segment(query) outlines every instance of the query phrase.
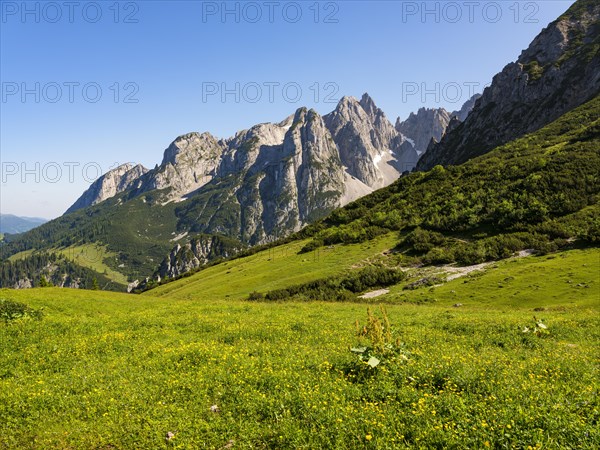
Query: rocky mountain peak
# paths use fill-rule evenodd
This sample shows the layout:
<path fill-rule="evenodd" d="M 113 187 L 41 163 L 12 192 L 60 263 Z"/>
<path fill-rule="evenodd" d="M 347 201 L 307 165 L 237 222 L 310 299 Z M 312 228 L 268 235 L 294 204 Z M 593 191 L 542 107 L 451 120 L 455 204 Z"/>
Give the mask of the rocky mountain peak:
<path fill-rule="evenodd" d="M 319 157 L 334 158 L 339 166 L 339 153 L 331 135 L 325 124 L 323 117 L 314 109 L 300 108 L 296 111 L 293 124 L 286 134 L 283 145 L 285 154 L 295 154 L 314 159 Z M 289 147 L 293 147 L 295 151 L 289 151 Z M 297 162 L 301 165 L 301 160 Z"/>
<path fill-rule="evenodd" d="M 263 123 L 255 125 L 249 129 L 237 132 L 235 136 L 225 142 L 226 148 L 223 153 L 217 171 L 220 177 L 242 173 L 251 169 L 256 165 L 260 158 L 264 158 L 266 153 L 270 154 L 282 145 L 286 134 L 295 120 L 297 112 L 278 123 Z M 267 155 L 267 159 L 271 157 Z"/>
<path fill-rule="evenodd" d="M 334 111 L 333 111 L 324 117 L 331 117 L 331 122 L 345 122 L 357 118 L 362 121 L 368 120 L 366 113 L 356 98 L 351 96 L 344 96 L 338 103 Z"/>
<path fill-rule="evenodd" d="M 369 189 L 374 189 L 388 185 L 396 179 L 405 170 L 410 170 L 416 163 L 416 156 L 407 154 L 412 153 L 411 149 L 404 146 L 405 140 L 401 133 L 396 130 L 368 94 L 364 94 L 360 101 L 353 97 L 342 97 L 335 110 L 323 117 L 324 121 L 338 148 L 343 165 L 347 168 L 347 173 L 350 177 L 348 183 L 357 185 L 350 189 L 355 192 L 364 192 L 365 187 Z"/>
<path fill-rule="evenodd" d="M 418 169 L 427 170 L 438 164 L 460 164 L 471 158 L 484 154 L 496 147 L 539 129 L 567 112 L 600 94 L 600 3 L 594 0 L 578 0 L 566 12 L 544 29 L 521 54 L 516 62 L 509 63 L 494 78 L 463 123 L 444 136 L 440 143 L 431 148 L 419 161 Z"/>
<path fill-rule="evenodd" d="M 162 164 L 142 176 L 135 184 L 137 194 L 153 190 L 166 190 L 164 194 L 164 200 L 174 200 L 201 187 L 214 178 L 224 148 L 223 143 L 207 132 L 202 133 L 192 132 L 177 137 L 164 152 Z"/>
<path fill-rule="evenodd" d="M 355 97 L 347 96 L 343 97 L 339 102 L 335 110 L 323 117 L 324 118 L 328 128 L 334 135 L 338 133 L 341 128 L 349 125 L 357 129 L 367 126 L 373 128 L 376 134 L 390 135 L 383 139 L 385 142 L 380 144 L 389 146 L 390 140 L 394 138 L 397 133 L 394 133 L 392 124 L 388 121 L 382 110 L 376 106 L 373 100 L 369 95 L 365 93 L 359 102 Z"/>
<path fill-rule="evenodd" d="M 177 137 L 169 146 L 165 151 L 161 165 L 164 166 L 168 164 L 176 165 L 182 162 L 186 161 L 190 162 L 196 159 L 204 157 L 219 156 L 219 145 L 216 139 L 208 132 L 201 133 L 195 132 L 191 132 Z"/>
<path fill-rule="evenodd" d="M 231 148 L 238 148 L 246 142 L 252 141 L 256 144 L 251 147 L 257 148 L 261 145 L 267 145 L 269 146 L 280 145 L 283 141 L 285 134 L 295 119 L 297 112 L 294 115 L 290 116 L 280 123 L 263 123 L 255 125 L 249 129 L 237 132 L 234 138 L 228 140 L 228 146 Z M 246 145 L 246 150 L 251 150 L 250 146 Z"/>
<path fill-rule="evenodd" d="M 595 44 L 599 43 L 598 36 L 599 30 L 598 17 L 600 6 L 596 0 L 578 0 L 565 13 L 546 27 L 536 36 L 527 49 L 522 52 L 516 62 L 526 64 L 534 60 L 540 65 L 545 66 L 561 59 L 565 53 L 573 51 L 576 46 Z"/>
<path fill-rule="evenodd" d="M 137 180 L 143 175 L 149 171 L 140 164 L 136 165 L 127 163 L 110 170 L 96 180 L 91 185 L 65 213 L 73 212 L 79 209 L 97 204 L 122 192 L 132 187 Z"/>
<path fill-rule="evenodd" d="M 340 199 L 344 191 L 344 178 L 341 161 L 338 149 L 322 117 L 313 109 L 299 108 L 296 113 L 294 123 L 286 135 L 283 146 L 284 155 L 293 155 L 284 174 L 289 177 L 287 192 L 297 192 L 297 205 L 299 213 L 298 222 L 304 224 L 323 216 L 339 205 Z M 290 172 L 290 163 L 295 168 Z"/>
<path fill-rule="evenodd" d="M 400 121 L 400 117 L 396 120 L 395 129 L 409 139 L 413 145 L 415 150 L 419 155 L 425 152 L 432 138 L 439 141 L 444 133 L 450 120 L 450 114 L 443 108 L 426 108 L 422 107 L 415 113 L 411 113 L 405 121 Z"/>
<path fill-rule="evenodd" d="M 378 108 L 375 104 L 374 100 L 370 97 L 368 93 L 364 93 L 359 103 L 365 112 L 373 119 L 374 119 L 379 115 L 383 114 L 382 110 Z"/>

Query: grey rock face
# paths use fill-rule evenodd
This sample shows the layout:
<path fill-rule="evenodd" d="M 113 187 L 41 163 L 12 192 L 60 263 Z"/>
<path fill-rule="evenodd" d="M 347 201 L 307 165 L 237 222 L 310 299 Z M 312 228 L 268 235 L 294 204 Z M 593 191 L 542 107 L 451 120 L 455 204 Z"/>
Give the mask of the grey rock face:
<path fill-rule="evenodd" d="M 418 169 L 427 170 L 437 164 L 459 164 L 489 151 L 498 146 L 541 128 L 570 110 L 595 97 L 600 91 L 600 55 L 598 48 L 600 41 L 600 2 L 588 0 L 579 0 L 564 14 L 542 31 L 516 61 L 509 64 L 493 78 L 492 84 L 484 90 L 481 98 L 476 101 L 474 109 L 460 126 L 445 135 L 441 142 L 427 151 L 419 161 Z"/>
<path fill-rule="evenodd" d="M 344 164 L 348 169 L 348 173 L 366 185 L 370 186 L 383 183 L 383 178 L 374 163 L 375 156 L 379 154 L 379 150 L 374 147 L 371 138 L 372 124 L 366 112 L 357 100 L 351 97 L 343 97 L 334 111 L 324 117 L 327 126 L 340 150 L 340 155 Z"/>
<path fill-rule="evenodd" d="M 135 184 L 139 192 L 144 192 L 155 190 L 170 189 L 167 199 L 176 199 L 203 186 L 215 177 L 224 146 L 209 133 L 190 133 L 179 137 L 165 150 L 162 163 L 158 168 L 149 172 Z"/>
<path fill-rule="evenodd" d="M 421 108 L 415 113 L 411 113 L 407 119 L 401 122 L 399 117 L 396 122 L 396 130 L 404 135 L 414 143 L 414 148 L 419 155 L 425 152 L 429 143 L 432 138 L 439 142 L 450 120 L 451 115 L 443 108 Z"/>
<path fill-rule="evenodd" d="M 230 248 L 221 240 L 215 236 L 207 236 L 195 239 L 183 245 L 177 244 L 162 263 L 154 277 L 159 281 L 167 277 L 173 278 L 204 265 L 216 256 L 227 257 L 241 249 Z M 129 292 L 139 286 L 139 280 L 127 286 Z"/>
<path fill-rule="evenodd" d="M 340 205 L 344 189 L 344 173 L 338 150 L 320 115 L 314 111 L 300 108 L 295 114 L 279 124 L 262 124 L 240 133 L 227 142 L 228 147 L 224 152 L 218 172 L 220 176 L 191 198 L 184 215 L 194 218 L 185 226 L 190 226 L 192 232 L 217 233 L 234 237 L 245 243 L 255 244 L 269 242 L 299 229 L 306 224 L 323 216 Z"/>
<path fill-rule="evenodd" d="M 52 264 L 48 264 L 45 266 L 40 268 L 32 274 L 20 279 L 11 286 L 12 289 L 29 289 L 34 287 L 34 280 L 32 276 L 37 280 L 42 276 L 55 287 L 79 289 L 81 285 L 81 279 L 72 277 L 66 273 L 61 273 L 56 265 Z"/>
<path fill-rule="evenodd" d="M 285 136 L 283 144 L 283 154 L 292 156 L 288 164 L 288 169 L 283 171 L 285 181 L 282 185 L 281 194 L 295 192 L 297 200 L 298 222 L 302 226 L 325 215 L 338 206 L 344 190 L 344 179 L 342 163 L 338 149 L 325 125 L 323 118 L 315 111 L 302 108 L 296 112 L 293 125 Z"/>
<path fill-rule="evenodd" d="M 410 170 L 417 160 L 410 161 L 414 154 L 403 135 L 396 130 L 386 117 L 382 110 L 376 107 L 373 100 L 365 93 L 360 101 L 352 97 L 343 97 L 334 111 L 324 117 L 324 121 L 334 140 L 339 150 L 341 160 L 351 180 L 355 180 L 371 189 L 375 189 L 389 185 L 405 170 Z M 358 190 L 358 186 L 350 187 Z"/>
<path fill-rule="evenodd" d="M 450 116 L 458 118 L 460 122 L 464 122 L 469 114 L 473 109 L 477 100 L 481 97 L 481 94 L 475 94 L 463 104 L 460 110 L 453 111 Z"/>
<path fill-rule="evenodd" d="M 24 279 L 20 279 L 11 287 L 14 289 L 28 289 L 33 287 L 32 282 L 33 281 L 28 278 L 22 278 Z"/>
<path fill-rule="evenodd" d="M 94 205 L 114 196 L 132 187 L 139 178 L 148 171 L 141 165 L 132 166 L 131 164 L 124 164 L 109 171 L 96 180 L 66 212 L 69 213 L 79 209 Z"/>
<path fill-rule="evenodd" d="M 249 129 L 238 132 L 233 138 L 223 141 L 225 148 L 218 169 L 218 176 L 223 177 L 234 175 L 247 171 L 256 163 L 258 158 L 269 159 L 276 154 L 276 151 L 283 142 L 286 133 L 292 124 L 293 116 L 291 116 L 279 123 L 265 123 L 256 125 Z"/>
<path fill-rule="evenodd" d="M 129 293 L 136 289 L 140 284 L 140 281 L 136 279 L 137 280 L 135 280 L 127 285 L 127 293 Z"/>
<path fill-rule="evenodd" d="M 461 109 L 450 113 L 443 108 L 421 108 L 415 113 L 411 113 L 405 121 L 400 121 L 400 118 L 397 119 L 395 127 L 397 131 L 404 135 L 408 141 L 412 144 L 419 156 L 426 152 L 431 141 L 440 142 L 444 134 L 448 131 L 448 127 L 453 118 L 457 118 L 459 122 L 464 121 L 473 108 L 476 101 L 481 95 L 476 93 L 462 105 Z"/>
<path fill-rule="evenodd" d="M 459 117 L 458 115 L 453 115 L 450 120 L 446 128 L 444 135 L 451 132 L 459 126 L 462 122 Z M 436 141 L 436 143 L 438 142 L 440 141 Z"/>

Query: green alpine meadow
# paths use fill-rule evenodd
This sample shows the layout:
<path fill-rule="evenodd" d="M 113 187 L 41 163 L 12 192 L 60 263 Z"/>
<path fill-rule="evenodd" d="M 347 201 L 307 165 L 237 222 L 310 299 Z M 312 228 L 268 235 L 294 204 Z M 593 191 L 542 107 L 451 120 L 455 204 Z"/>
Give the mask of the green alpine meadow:
<path fill-rule="evenodd" d="M 556 2 L 487 2 L 505 14 L 503 21 L 470 10 L 471 20 L 445 16 L 461 2 L 288 2 L 282 16 L 258 2 L 91 2 L 80 16 L 57 3 L 3 2 L 2 16 L 2 134 L 0 242 L 0 450 L 274 449 L 335 450 L 401 449 L 590 450 L 600 449 L 600 3 L 590 0 Z M 400 80 L 419 79 L 426 95 L 429 77 L 488 79 L 491 62 L 502 68 L 485 87 L 456 104 L 399 99 Z M 221 138 L 206 131 L 183 132 L 166 147 L 161 163 L 112 162 L 115 157 L 148 161 L 163 135 L 201 121 L 230 137 Z M 68 103 L 48 96 L 59 84 L 9 80 L 85 76 L 84 102 L 71 89 Z M 392 123 L 368 93 L 325 101 L 359 82 L 408 114 Z M 109 166 L 87 181 L 82 193 L 72 171 L 68 182 L 49 173 L 52 168 L 100 167 Z M 305 88 L 313 97 L 276 102 L 280 84 Z M 509 64 L 498 58 L 534 36 L 529 45 Z M 269 101 L 248 94 L 268 85 Z M 106 97 L 91 100 L 90 85 Z M 321 102 L 336 104 L 323 115 Z M 279 81 L 255 82 L 265 74 Z M 319 78 L 340 76 L 339 84 Z M 240 129 L 246 119 L 257 125 Z M 92 21 L 90 7 L 101 13 Z M 305 74 L 319 74 L 309 84 Z"/>
<path fill-rule="evenodd" d="M 48 288 L 19 291 L 0 290 L 2 359 L 0 363 L 0 416 L 2 420 L 2 445 L 6 448 L 406 448 L 597 448 L 600 441 L 598 422 L 600 416 L 598 367 L 600 338 L 599 277 L 600 249 L 573 249 L 555 254 L 507 259 L 438 286 L 406 291 L 400 283 L 386 297 L 356 302 L 292 301 L 248 301 L 246 291 L 298 280 L 280 275 L 254 278 L 243 269 L 244 264 L 282 269 L 295 267 L 294 258 L 269 259 L 269 251 L 208 269 L 205 279 L 199 274 L 140 296 L 106 292 Z M 380 362 L 373 368 L 352 349 L 366 348 Z M 305 261 L 312 273 L 330 273 L 326 261 Z M 32 310 L 16 317 L 9 312 L 14 301 Z M 339 258 L 350 271 L 352 258 Z M 362 249 L 350 248 L 359 262 Z M 168 431 L 175 437 L 164 441 Z"/>

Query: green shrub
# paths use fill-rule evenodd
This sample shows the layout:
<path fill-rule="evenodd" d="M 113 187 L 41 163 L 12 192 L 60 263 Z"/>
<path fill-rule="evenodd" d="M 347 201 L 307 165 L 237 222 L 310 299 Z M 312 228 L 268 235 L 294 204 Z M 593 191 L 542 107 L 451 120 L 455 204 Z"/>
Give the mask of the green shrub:
<path fill-rule="evenodd" d="M 254 291 L 250 293 L 248 299 L 253 301 L 262 300 L 264 297 L 265 296 L 261 293 L 257 291 Z"/>
<path fill-rule="evenodd" d="M 0 318 L 6 322 L 24 318 L 30 318 L 38 320 L 42 318 L 43 314 L 41 310 L 35 310 L 22 303 L 10 300 L 0 299 Z"/>
<path fill-rule="evenodd" d="M 396 284 L 404 279 L 405 275 L 402 271 L 385 267 L 373 266 L 369 266 L 362 269 L 351 272 L 347 275 L 331 277 L 321 279 L 302 284 L 291 286 L 287 288 L 274 290 L 267 292 L 264 296 L 265 300 L 272 301 L 278 301 L 294 299 L 299 300 L 347 301 L 351 301 L 356 299 L 355 295 L 368 289 L 378 287 L 384 287 Z M 249 301 L 257 299 L 249 297 Z"/>
<path fill-rule="evenodd" d="M 537 60 L 534 60 L 524 65 L 523 68 L 529 75 L 529 80 L 532 82 L 536 81 L 541 78 L 544 72 L 544 67 L 540 66 Z"/>
<path fill-rule="evenodd" d="M 324 244 L 323 240 L 319 239 L 314 239 L 301 248 L 302 249 L 298 252 L 299 254 L 308 253 L 317 249 L 318 248 L 322 247 Z"/>
<path fill-rule="evenodd" d="M 416 253 L 425 254 L 437 246 L 442 245 L 447 241 L 441 233 L 430 231 L 418 227 L 408 234 L 403 242 L 413 249 Z"/>
<path fill-rule="evenodd" d="M 450 249 L 439 247 L 434 247 L 422 258 L 422 262 L 426 264 L 445 264 L 449 263 L 454 262 L 454 255 L 452 250 Z"/>
<path fill-rule="evenodd" d="M 354 293 L 358 293 L 370 288 L 377 287 L 384 287 L 396 284 L 403 280 L 405 278 L 405 274 L 401 271 L 385 267 L 369 266 L 356 272 L 352 272 L 344 278 L 342 280 L 340 284 L 341 287 Z"/>
<path fill-rule="evenodd" d="M 461 265 L 472 265 L 479 264 L 484 262 L 488 259 L 486 250 L 484 246 L 479 243 L 474 243 L 458 247 L 454 254 L 456 262 Z"/>

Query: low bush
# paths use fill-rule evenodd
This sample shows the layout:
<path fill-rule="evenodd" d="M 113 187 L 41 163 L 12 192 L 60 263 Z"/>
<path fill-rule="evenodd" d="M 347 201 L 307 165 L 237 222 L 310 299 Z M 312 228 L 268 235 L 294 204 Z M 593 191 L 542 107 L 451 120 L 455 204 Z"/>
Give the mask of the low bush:
<path fill-rule="evenodd" d="M 371 288 L 384 287 L 399 283 L 405 278 L 405 274 L 400 270 L 377 266 L 370 266 L 351 272 L 347 275 L 330 277 L 271 291 L 264 294 L 264 299 L 271 301 L 278 301 L 294 299 L 299 300 L 347 301 L 355 300 L 355 295 Z M 257 300 L 262 299 L 259 292 L 252 292 L 248 298 L 250 300 Z"/>
<path fill-rule="evenodd" d="M 323 240 L 317 239 L 313 239 L 315 240 L 312 240 L 301 248 L 301 250 L 297 253 L 301 254 L 310 252 L 317 249 L 318 248 L 322 247 L 324 244 Z"/>
<path fill-rule="evenodd" d="M 258 300 L 262 300 L 264 297 L 265 296 L 261 293 L 257 291 L 254 291 L 250 293 L 248 299 L 254 301 Z"/>
<path fill-rule="evenodd" d="M 436 247 L 444 245 L 447 239 L 440 233 L 427 230 L 418 227 L 405 237 L 404 244 L 409 246 L 417 253 L 424 254 Z"/>
<path fill-rule="evenodd" d="M 6 322 L 24 318 L 29 318 L 39 320 L 42 318 L 43 314 L 41 310 L 37 310 L 33 309 L 22 303 L 10 300 L 0 299 L 0 318 Z"/>

